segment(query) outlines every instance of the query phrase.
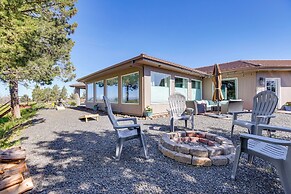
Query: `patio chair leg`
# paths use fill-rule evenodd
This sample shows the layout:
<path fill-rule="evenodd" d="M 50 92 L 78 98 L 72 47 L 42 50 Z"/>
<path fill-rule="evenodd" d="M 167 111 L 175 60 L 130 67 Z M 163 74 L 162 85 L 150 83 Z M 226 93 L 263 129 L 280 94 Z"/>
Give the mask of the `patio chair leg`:
<path fill-rule="evenodd" d="M 171 118 L 170 121 L 170 129 L 173 133 L 174 131 L 174 118 Z"/>
<path fill-rule="evenodd" d="M 124 140 L 120 139 L 118 139 L 116 146 L 116 160 L 119 161 L 120 159 L 121 154 L 123 146 Z"/>
<path fill-rule="evenodd" d="M 136 131 L 137 129 L 137 133 L 139 137 L 141 137 L 142 134 L 143 136 L 143 131 L 142 133 L 141 128 L 137 128 Z M 140 142 L 140 146 L 143 147 L 143 144 L 142 139 L 143 138 L 139 138 Z"/>
<path fill-rule="evenodd" d="M 144 151 L 145 159 L 148 159 L 149 158 L 148 153 L 147 146 L 146 142 L 144 138 L 144 136 L 141 132 L 140 137 L 140 139 L 142 143 L 143 151 Z"/>
<path fill-rule="evenodd" d="M 194 115 L 191 120 L 191 129 L 194 130 Z"/>
<path fill-rule="evenodd" d="M 231 132 L 231 139 L 233 137 L 234 125 L 232 125 Z"/>
<path fill-rule="evenodd" d="M 187 120 L 185 120 L 185 128 L 187 128 Z"/>
<path fill-rule="evenodd" d="M 285 193 L 291 193 L 291 184 L 290 184 L 291 182 L 289 176 L 290 172 L 289 171 L 291 170 L 286 168 L 285 164 L 283 166 L 281 163 L 276 163 L 275 166 L 277 171 L 282 185 L 283 185 L 283 190 L 284 188 Z M 290 165 L 288 164 L 286 164 L 286 165 Z"/>
<path fill-rule="evenodd" d="M 235 159 L 233 163 L 233 168 L 231 176 L 232 181 L 233 180 L 235 180 L 237 168 L 239 163 L 239 161 L 241 154 L 241 145 L 238 145 L 236 149 Z"/>
<path fill-rule="evenodd" d="M 251 164 L 253 163 L 254 157 L 253 155 L 248 154 L 248 163 Z"/>

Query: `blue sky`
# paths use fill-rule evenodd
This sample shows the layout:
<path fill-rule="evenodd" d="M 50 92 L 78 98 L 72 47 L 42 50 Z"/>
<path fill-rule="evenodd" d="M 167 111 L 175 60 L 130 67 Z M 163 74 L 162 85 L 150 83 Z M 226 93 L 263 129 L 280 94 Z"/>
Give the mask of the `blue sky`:
<path fill-rule="evenodd" d="M 80 0 L 77 4 L 78 14 L 72 19 L 78 23 L 78 28 L 72 37 L 76 43 L 72 53 L 72 61 L 76 67 L 76 74 L 78 78 L 140 54 L 142 53 L 191 67 L 198 67 L 242 59 L 291 59 L 291 0 L 246 0 L 242 1 L 236 0 L 185 0 L 181 1 L 173 0 Z M 30 89 L 20 87 L 19 95 L 32 93 Z M 9 94 L 1 82 L 0 86 L 1 96 Z M 55 82 L 62 87 L 64 83 L 57 81 Z M 67 86 L 73 82 L 64 84 Z"/>

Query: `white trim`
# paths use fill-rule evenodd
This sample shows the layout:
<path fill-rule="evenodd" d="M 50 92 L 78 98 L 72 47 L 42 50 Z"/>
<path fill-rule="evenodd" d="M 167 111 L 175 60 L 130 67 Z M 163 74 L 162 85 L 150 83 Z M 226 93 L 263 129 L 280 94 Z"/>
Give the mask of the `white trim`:
<path fill-rule="evenodd" d="M 94 82 L 92 82 L 90 83 L 86 83 L 86 102 L 94 103 L 95 99 L 94 98 Z M 92 90 L 93 94 L 92 92 L 93 95 L 92 100 L 93 98 L 92 102 L 91 99 L 89 102 L 88 98 L 88 94 L 89 90 L 88 89 L 88 85 L 89 85 L 92 84 L 93 87 L 92 88 L 93 92 Z"/>
<path fill-rule="evenodd" d="M 102 82 L 103 82 L 103 97 L 105 94 L 105 90 L 104 92 L 105 88 L 105 80 L 103 79 L 104 80 L 99 80 L 95 82 L 94 81 L 95 86 L 94 93 L 95 97 L 95 101 L 96 103 L 100 103 L 101 102 L 102 104 L 103 100 L 102 99 L 100 100 L 97 99 L 97 94 L 96 87 L 97 89 L 96 85 L 97 83 Z"/>
<path fill-rule="evenodd" d="M 168 104 L 167 100 L 164 102 L 152 102 L 152 97 L 151 99 L 152 95 L 152 78 L 151 80 L 152 76 L 152 73 L 160 74 L 167 75 L 165 76 L 169 77 L 169 87 L 168 85 L 169 89 L 169 93 L 168 96 L 172 95 L 171 94 L 171 81 L 172 77 L 171 74 L 163 73 L 155 71 L 150 71 L 150 84 L 151 90 L 149 91 L 151 91 L 150 95 L 151 93 L 150 100 L 150 104 Z"/>
<path fill-rule="evenodd" d="M 176 84 L 175 78 L 176 80 L 176 78 L 185 79 L 187 80 L 187 87 L 185 88 L 182 87 L 181 89 L 187 89 L 187 93 L 185 97 L 187 101 L 188 99 L 189 101 L 189 96 L 188 98 L 189 94 L 189 78 L 178 76 L 174 76 L 174 84 L 175 94 L 176 92 L 176 88 L 180 88 L 175 86 Z"/>
<path fill-rule="evenodd" d="M 276 87 L 277 85 L 276 91 L 277 89 L 276 94 L 278 97 L 278 103 L 277 108 L 281 108 L 282 104 L 281 106 L 281 78 L 271 77 L 267 77 L 269 78 L 265 78 L 265 84 L 264 89 L 267 90 L 267 81 L 275 81 L 277 82 Z"/>
<path fill-rule="evenodd" d="M 137 72 L 128 73 L 128 74 L 121 75 L 121 104 L 125 104 L 128 105 L 126 104 L 133 105 L 139 105 L 140 103 L 140 75 L 139 71 L 135 71 Z M 139 87 L 138 95 L 139 95 L 138 99 L 138 103 L 129 103 L 123 102 L 123 93 L 122 84 L 123 86 L 122 82 L 122 78 L 125 76 L 131 75 L 132 74 L 136 74 L 134 73 L 138 73 L 138 89 Z"/>
<path fill-rule="evenodd" d="M 236 94 L 236 99 L 240 99 L 238 97 L 238 78 L 236 77 L 232 77 L 234 78 L 223 78 L 222 81 L 235 80 L 235 87 L 236 93 L 235 96 Z M 212 95 L 213 97 L 214 89 L 214 85 L 212 81 L 211 80 L 212 85 L 211 89 L 212 87 Z"/>
<path fill-rule="evenodd" d="M 106 92 L 106 97 L 108 97 L 108 93 L 107 88 L 108 87 L 107 80 L 109 80 L 116 79 L 117 77 L 118 83 L 117 81 L 118 85 L 118 91 L 119 89 L 119 83 L 118 76 L 116 76 L 111 78 L 105 79 L 106 83 L 106 90 L 105 88 Z M 119 102 L 119 93 L 117 90 L 117 95 L 118 93 L 117 98 L 117 102 L 111 102 L 109 103 L 115 104 L 119 104 L 118 100 Z"/>
<path fill-rule="evenodd" d="M 192 87 L 192 81 L 195 81 L 200 82 L 201 96 L 201 101 L 203 98 L 203 93 L 202 80 L 193 79 L 189 80 L 191 81 L 190 84 L 191 84 L 190 89 L 191 87 L 191 93 L 193 88 Z M 193 97 L 192 98 L 193 100 Z"/>
<path fill-rule="evenodd" d="M 189 80 L 189 78 L 180 76 L 173 76 L 176 78 L 180 78 Z"/>

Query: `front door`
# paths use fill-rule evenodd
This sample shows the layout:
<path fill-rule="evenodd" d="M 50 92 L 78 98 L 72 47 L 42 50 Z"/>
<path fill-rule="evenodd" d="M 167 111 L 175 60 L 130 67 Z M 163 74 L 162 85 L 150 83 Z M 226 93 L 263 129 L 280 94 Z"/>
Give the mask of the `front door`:
<path fill-rule="evenodd" d="M 277 108 L 278 107 L 279 108 L 281 107 L 280 100 L 280 86 L 281 82 L 280 78 L 266 78 L 265 85 L 265 89 L 273 92 L 277 95 L 279 99 L 278 104 Z"/>

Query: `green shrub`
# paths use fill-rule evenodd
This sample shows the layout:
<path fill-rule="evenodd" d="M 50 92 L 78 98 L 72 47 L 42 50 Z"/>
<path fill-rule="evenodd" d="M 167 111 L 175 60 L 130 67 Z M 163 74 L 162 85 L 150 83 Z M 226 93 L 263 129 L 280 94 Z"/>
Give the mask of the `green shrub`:
<path fill-rule="evenodd" d="M 21 109 L 21 115 L 22 117 L 18 119 L 13 119 L 10 114 L 2 118 L 0 118 L 0 148 L 6 148 L 14 145 L 19 142 L 17 141 L 12 141 L 13 136 L 19 131 L 25 127 L 29 126 L 30 125 L 29 121 L 35 116 L 38 110 L 44 107 L 42 104 L 31 104 L 31 108 Z"/>

